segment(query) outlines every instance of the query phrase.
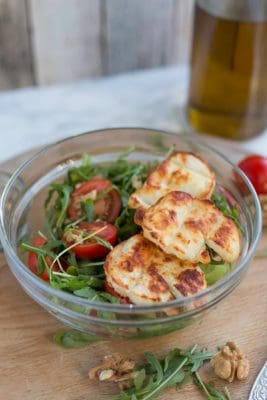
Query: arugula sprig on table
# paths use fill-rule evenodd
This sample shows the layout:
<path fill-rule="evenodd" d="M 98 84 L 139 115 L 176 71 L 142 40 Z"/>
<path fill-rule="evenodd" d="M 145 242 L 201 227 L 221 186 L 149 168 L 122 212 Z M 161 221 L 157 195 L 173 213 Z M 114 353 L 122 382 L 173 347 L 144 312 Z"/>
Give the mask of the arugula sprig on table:
<path fill-rule="evenodd" d="M 137 367 L 138 375 L 134 380 L 133 385 L 130 389 L 122 391 L 119 395 L 113 397 L 108 400 L 151 400 L 157 398 L 165 389 L 173 387 L 177 389 L 181 388 L 184 384 L 190 381 L 194 382 L 199 388 L 208 400 L 231 400 L 228 391 L 222 392 L 218 390 L 212 385 L 203 381 L 199 373 L 199 369 L 215 355 L 204 349 L 198 350 L 196 345 L 187 350 L 177 348 L 172 350 L 163 358 L 161 359 L 156 358 L 154 354 L 149 352 L 144 353 L 147 361 L 146 363 Z"/>
<path fill-rule="evenodd" d="M 157 398 L 165 389 L 172 388 L 179 389 L 184 385 L 188 383 L 193 382 L 208 400 L 231 400 L 230 393 L 226 387 L 221 391 L 215 388 L 213 384 L 204 381 L 199 372 L 203 365 L 210 360 L 216 353 L 209 352 L 206 348 L 198 349 L 196 344 L 189 349 L 185 350 L 178 348 L 169 351 L 164 358 L 157 358 L 152 352 L 145 352 L 144 355 L 146 359 L 145 363 L 137 365 L 135 370 L 139 373 L 133 381 L 133 385 L 128 390 L 123 390 L 117 395 L 111 398 L 105 398 L 105 400 L 152 400 Z M 97 336 L 88 334 L 73 330 L 61 330 L 53 335 L 53 339 L 55 344 L 66 349 L 85 347 L 102 339 Z"/>
<path fill-rule="evenodd" d="M 85 334 L 87 333 L 80 332 L 76 330 L 64 330 L 64 329 L 55 333 L 53 336 L 54 343 L 61 347 L 65 349 L 71 349 L 84 347 L 101 340 L 100 336 Z"/>

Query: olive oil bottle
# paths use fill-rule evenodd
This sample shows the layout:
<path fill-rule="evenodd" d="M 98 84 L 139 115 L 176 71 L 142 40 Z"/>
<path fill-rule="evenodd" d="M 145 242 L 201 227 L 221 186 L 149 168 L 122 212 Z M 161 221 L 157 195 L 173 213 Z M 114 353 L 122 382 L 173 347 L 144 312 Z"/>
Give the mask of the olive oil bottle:
<path fill-rule="evenodd" d="M 235 0 L 230 1 L 222 0 L 200 0 L 196 2 L 191 61 L 191 73 L 189 95 L 187 107 L 187 114 L 189 122 L 194 129 L 212 134 L 239 140 L 254 136 L 262 132 L 267 126 L 267 1 L 263 0 L 259 1 Z M 246 5 L 251 7 L 245 9 Z"/>

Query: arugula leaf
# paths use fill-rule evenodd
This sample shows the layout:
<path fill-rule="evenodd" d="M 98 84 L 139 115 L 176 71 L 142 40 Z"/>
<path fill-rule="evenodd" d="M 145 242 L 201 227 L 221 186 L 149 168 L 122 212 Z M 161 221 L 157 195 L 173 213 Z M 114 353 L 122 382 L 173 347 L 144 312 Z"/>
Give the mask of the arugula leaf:
<path fill-rule="evenodd" d="M 82 155 L 82 162 L 80 166 L 79 167 L 75 167 L 69 170 L 68 172 L 67 179 L 67 183 L 72 186 L 74 186 L 78 183 L 85 181 L 93 177 L 98 173 L 97 169 L 95 165 L 93 165 L 91 157 L 87 154 Z"/>
<path fill-rule="evenodd" d="M 156 375 L 155 385 L 159 384 L 162 381 L 163 377 L 163 370 L 160 361 L 150 352 L 146 352 L 145 355 L 146 359 L 147 359 L 151 366 L 153 371 Z"/>
<path fill-rule="evenodd" d="M 86 275 L 90 276 L 103 277 L 104 279 L 104 273 L 103 269 L 104 261 L 98 261 L 92 262 L 84 260 L 82 261 L 78 260 L 80 261 L 76 261 L 76 265 L 71 263 L 70 261 L 67 262 L 71 265 L 67 268 L 67 273 L 71 275 Z"/>
<path fill-rule="evenodd" d="M 241 224 L 240 221 L 239 212 L 237 208 L 237 207 L 231 205 L 223 194 L 213 193 L 211 198 L 212 200 L 215 204 L 217 208 L 223 212 L 225 216 L 230 217 L 235 223 L 239 229 L 242 233 L 243 234 L 245 233 L 244 228 Z"/>
<path fill-rule="evenodd" d="M 166 356 L 164 360 L 164 373 L 168 370 L 170 362 L 171 362 L 181 355 L 181 350 L 176 348 L 176 349 L 171 350 Z"/>
<path fill-rule="evenodd" d="M 202 392 L 206 395 L 208 400 L 231 400 L 231 398 L 228 390 L 224 388 L 224 393 L 218 390 L 212 385 L 207 383 L 202 380 L 198 372 L 195 372 L 193 375 L 195 384 L 199 387 Z"/>
<path fill-rule="evenodd" d="M 109 250 L 113 250 L 113 247 L 110 243 L 104 239 L 96 235 L 94 236 L 94 240 L 103 246 L 109 249 Z"/>
<path fill-rule="evenodd" d="M 87 220 L 88 222 L 92 222 L 94 221 L 95 213 L 95 208 L 94 201 L 92 199 L 88 199 L 81 204 L 83 205 L 81 205 L 86 214 Z"/>
<path fill-rule="evenodd" d="M 78 267 L 78 263 L 74 252 L 70 252 L 68 256 L 68 259 L 67 260 L 69 265 L 71 266 Z"/>
<path fill-rule="evenodd" d="M 51 206 L 51 208 L 46 210 L 45 214 L 45 218 L 44 229 L 48 237 L 53 240 L 57 240 L 57 235 L 55 231 L 54 233 L 54 224 L 56 216 L 54 209 Z"/>
<path fill-rule="evenodd" d="M 54 252 L 52 252 L 49 248 L 49 246 L 45 245 L 41 247 L 32 245 L 26 241 L 22 243 L 21 244 L 20 246 L 22 250 L 26 250 L 27 251 L 36 253 L 38 255 L 49 256 L 53 258 L 56 256 Z"/>
<path fill-rule="evenodd" d="M 83 347 L 101 340 L 99 336 L 87 334 L 76 330 L 60 330 L 53 335 L 53 340 L 55 344 L 66 349 L 78 348 Z"/>
<path fill-rule="evenodd" d="M 118 230 L 118 235 L 121 241 L 125 240 L 134 235 L 140 231 L 140 227 L 139 226 L 135 224 L 134 220 L 135 210 L 131 209 L 127 206 L 122 212 L 120 216 L 116 219 L 115 224 L 115 225 Z"/>
<path fill-rule="evenodd" d="M 86 288 L 89 287 L 102 289 L 104 285 L 104 283 L 103 279 L 100 279 L 93 276 L 74 276 L 62 273 L 53 272 L 51 281 L 50 282 L 51 286 L 52 286 L 59 289 L 63 289 L 74 293 L 75 294 L 80 289 Z"/>
<path fill-rule="evenodd" d="M 227 263 L 223 263 L 222 261 L 219 261 L 218 264 L 211 263 L 209 264 L 200 264 L 200 266 L 205 275 L 205 276 L 208 286 L 212 285 L 223 278 L 225 276 L 231 271 L 231 264 Z"/>
<path fill-rule="evenodd" d="M 134 380 L 134 384 L 135 388 L 137 391 L 141 389 L 144 383 L 146 376 L 146 372 L 144 368 L 142 368 L 139 372 L 138 370 L 138 374 L 137 376 Z"/>
<path fill-rule="evenodd" d="M 58 194 L 53 205 L 54 213 L 51 212 L 47 215 L 50 216 L 50 222 L 52 226 L 56 229 L 62 228 L 63 224 L 65 220 L 72 190 L 73 190 L 71 186 L 64 184 L 55 183 L 50 185 L 52 186 L 49 191 L 48 196 L 45 202 L 45 208 L 48 209 L 49 204 L 50 204 L 54 194 Z"/>
<path fill-rule="evenodd" d="M 163 152 L 167 152 L 169 149 L 170 148 L 166 146 L 163 140 L 162 135 L 155 133 L 152 138 L 152 142 L 154 146 L 158 151 Z"/>
<path fill-rule="evenodd" d="M 37 271 L 37 275 L 40 276 L 41 276 L 45 269 L 46 269 L 46 264 L 47 266 L 44 255 L 38 254 Z"/>
<path fill-rule="evenodd" d="M 118 161 L 122 160 L 128 157 L 128 155 L 135 151 L 136 149 L 136 147 L 134 146 L 132 146 L 130 147 L 120 154 L 117 160 Z"/>
<path fill-rule="evenodd" d="M 91 288 L 93 287 L 84 287 L 84 288 L 77 290 L 74 291 L 74 294 L 77 296 L 89 299 L 89 300 L 94 301 L 114 303 L 119 303 L 119 299 L 116 297 L 106 292 L 100 292 L 93 289 Z"/>
<path fill-rule="evenodd" d="M 119 303 L 119 299 L 118 298 L 111 295 L 109 293 L 97 291 L 93 289 L 90 287 L 85 287 L 85 288 L 78 290 L 77 289 L 74 293 L 75 295 L 81 297 L 86 298 L 92 301 L 104 302 L 113 303 Z M 97 311 L 97 315 L 102 318 L 104 319 L 111 320 L 116 320 L 116 314 L 110 311 Z M 116 331 L 116 328 L 110 327 L 109 326 L 109 330 L 114 331 L 112 330 Z"/>

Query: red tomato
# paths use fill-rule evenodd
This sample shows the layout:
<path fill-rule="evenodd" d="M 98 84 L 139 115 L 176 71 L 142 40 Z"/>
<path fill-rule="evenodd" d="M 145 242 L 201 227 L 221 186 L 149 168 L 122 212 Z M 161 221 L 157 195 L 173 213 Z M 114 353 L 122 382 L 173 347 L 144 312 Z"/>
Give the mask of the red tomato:
<path fill-rule="evenodd" d="M 32 251 L 33 252 L 29 252 L 28 257 L 28 265 L 31 270 L 37 275 L 39 276 L 38 273 L 38 254 Z M 43 237 L 39 236 L 33 241 L 33 245 L 37 247 L 42 247 L 46 244 L 46 240 Z M 40 278 L 46 281 L 49 281 L 49 274 L 45 269 L 40 276 Z M 46 255 L 45 259 L 48 266 L 50 267 L 53 261 L 51 257 Z M 53 267 L 53 271 L 60 271 L 60 269 L 58 263 L 56 262 Z M 66 267 L 66 263 L 62 259 L 61 264 L 65 270 Z"/>
<path fill-rule="evenodd" d="M 38 254 L 34 252 L 29 252 L 28 257 L 28 265 L 31 270 L 37 275 L 38 275 Z M 42 247 L 46 244 L 46 240 L 43 237 L 39 236 L 34 240 L 33 245 L 37 247 Z M 49 281 L 49 275 L 47 271 L 45 269 L 40 276 L 40 278 L 46 281 Z M 49 267 L 52 263 L 52 261 L 51 257 L 47 256 L 45 258 L 48 265 Z"/>
<path fill-rule="evenodd" d="M 68 209 L 69 215 L 72 220 L 76 220 L 80 217 L 82 213 L 81 206 L 82 201 L 86 200 L 86 198 L 90 198 L 90 193 L 92 196 L 93 202 L 95 196 L 95 216 L 100 217 L 104 220 L 108 222 L 114 222 L 119 215 L 121 210 L 122 205 L 120 195 L 116 189 L 112 189 L 106 193 L 103 197 L 97 198 L 99 193 L 104 191 L 112 185 L 111 181 L 101 178 L 94 178 L 83 183 L 77 188 L 73 191 L 71 202 Z"/>
<path fill-rule="evenodd" d="M 85 259 L 96 260 L 102 258 L 109 252 L 108 248 L 98 243 L 92 238 L 92 240 L 85 241 L 85 242 L 76 246 L 71 249 L 76 255 L 79 259 Z M 79 228 L 88 232 L 95 232 L 104 227 L 106 228 L 101 231 L 96 235 L 108 242 L 112 245 L 115 245 L 117 241 L 117 230 L 115 226 L 101 221 L 90 223 L 86 222 L 82 222 L 79 224 Z M 72 245 L 71 241 L 66 241 L 67 246 Z"/>
<path fill-rule="evenodd" d="M 248 177 L 256 190 L 257 194 L 267 194 L 267 157 L 259 155 L 251 155 L 242 160 L 238 165 Z"/>
<path fill-rule="evenodd" d="M 123 297 L 118 294 L 106 281 L 105 284 L 105 288 L 106 292 L 107 292 L 113 296 L 118 298 L 120 299 L 120 303 L 123 304 L 132 304 L 129 298 L 127 297 Z"/>

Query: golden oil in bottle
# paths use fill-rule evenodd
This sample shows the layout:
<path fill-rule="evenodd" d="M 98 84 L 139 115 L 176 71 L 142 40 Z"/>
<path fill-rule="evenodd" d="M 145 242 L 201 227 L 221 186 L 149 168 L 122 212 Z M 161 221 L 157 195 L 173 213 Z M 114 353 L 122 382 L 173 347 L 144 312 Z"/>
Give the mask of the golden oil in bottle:
<path fill-rule="evenodd" d="M 196 130 L 234 139 L 246 139 L 262 132 L 267 126 L 267 20 L 266 16 L 267 6 L 266 0 L 264 10 L 255 9 L 257 0 L 252 5 L 252 15 L 248 14 L 248 9 L 244 15 L 241 10 L 235 9 L 231 16 L 229 9 L 222 13 L 216 11 L 214 15 L 210 13 L 210 6 L 214 0 L 205 1 L 209 6 L 204 8 L 205 0 L 196 2 L 191 62 L 191 73 L 189 95 L 187 110 L 189 122 Z M 247 1 L 243 0 L 242 4 L 236 0 L 231 0 L 236 7 L 240 3 L 242 7 Z M 221 0 L 216 4 L 221 6 L 227 0 Z"/>

